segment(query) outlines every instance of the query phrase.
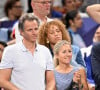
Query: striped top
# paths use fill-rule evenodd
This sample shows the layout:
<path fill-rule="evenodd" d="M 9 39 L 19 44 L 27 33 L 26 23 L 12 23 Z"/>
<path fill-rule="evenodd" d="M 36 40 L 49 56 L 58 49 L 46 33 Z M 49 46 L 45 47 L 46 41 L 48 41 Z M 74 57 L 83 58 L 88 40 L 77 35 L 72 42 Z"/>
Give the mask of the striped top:
<path fill-rule="evenodd" d="M 57 70 L 54 71 L 55 75 L 56 85 L 57 90 L 69 90 L 73 77 L 74 72 L 78 70 L 79 70 L 79 68 L 73 67 L 73 70 L 69 73 L 62 73 L 55 71 Z"/>

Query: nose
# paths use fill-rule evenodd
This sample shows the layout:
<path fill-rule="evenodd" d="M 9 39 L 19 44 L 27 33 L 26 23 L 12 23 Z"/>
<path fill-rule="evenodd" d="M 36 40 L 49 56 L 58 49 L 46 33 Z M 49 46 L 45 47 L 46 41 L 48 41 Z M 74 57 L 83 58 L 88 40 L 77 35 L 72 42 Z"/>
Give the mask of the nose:
<path fill-rule="evenodd" d="M 66 55 L 70 57 L 72 54 L 73 53 L 68 51 L 66 54 Z"/>
<path fill-rule="evenodd" d="M 53 33 L 55 34 L 53 35 L 58 36 L 58 33 L 56 32 Z"/>

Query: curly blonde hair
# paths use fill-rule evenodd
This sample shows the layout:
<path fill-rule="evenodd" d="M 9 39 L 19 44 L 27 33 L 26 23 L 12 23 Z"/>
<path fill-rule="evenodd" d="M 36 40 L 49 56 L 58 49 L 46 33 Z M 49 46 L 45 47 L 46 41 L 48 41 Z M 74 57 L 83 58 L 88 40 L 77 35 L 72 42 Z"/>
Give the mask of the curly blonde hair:
<path fill-rule="evenodd" d="M 42 45 L 46 45 L 44 46 L 49 47 L 49 43 L 47 43 L 47 34 L 49 29 L 51 25 L 55 25 L 61 30 L 62 34 L 62 40 L 65 40 L 70 42 L 70 37 L 68 31 L 66 29 L 64 24 L 59 20 L 55 20 L 48 22 L 44 23 L 41 25 L 40 25 L 38 37 L 38 43 Z"/>

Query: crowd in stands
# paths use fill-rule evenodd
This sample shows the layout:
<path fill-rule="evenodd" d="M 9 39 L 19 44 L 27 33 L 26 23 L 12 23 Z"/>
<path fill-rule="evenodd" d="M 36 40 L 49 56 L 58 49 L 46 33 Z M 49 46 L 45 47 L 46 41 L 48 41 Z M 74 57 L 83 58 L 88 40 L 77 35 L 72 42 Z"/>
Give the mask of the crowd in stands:
<path fill-rule="evenodd" d="M 89 2 L 92 0 L 36 0 L 4 0 L 4 5 L 3 7 L 4 15 L 0 15 L 0 71 L 0 90 L 46 90 L 99 90 L 100 86 L 99 81 L 100 83 L 99 72 L 99 64 L 96 64 L 100 61 L 98 57 L 100 57 L 99 54 L 100 44 L 98 44 L 100 41 L 100 27 L 98 23 L 100 23 L 100 12 L 98 12 L 100 7 L 100 5 L 95 3 L 100 3 L 99 0 L 95 0 L 95 2 Z M 86 32 L 91 25 L 84 20 L 87 19 L 91 19 L 92 16 L 92 20 L 94 24 L 95 21 L 95 25 L 93 27 L 94 30 L 91 29 L 89 33 L 87 32 L 89 31 Z M 86 33 L 87 34 L 91 35 L 92 38 L 87 37 L 87 41 L 93 41 L 88 46 L 84 38 Z M 84 30 L 80 33 L 82 33 L 85 31 L 84 37 L 77 31 L 79 30 Z M 96 58 L 99 61 L 95 62 Z M 83 25 L 87 23 L 87 26 Z M 90 5 L 92 4 L 97 4 L 95 5 Z M 98 47 L 98 52 L 97 50 Z"/>

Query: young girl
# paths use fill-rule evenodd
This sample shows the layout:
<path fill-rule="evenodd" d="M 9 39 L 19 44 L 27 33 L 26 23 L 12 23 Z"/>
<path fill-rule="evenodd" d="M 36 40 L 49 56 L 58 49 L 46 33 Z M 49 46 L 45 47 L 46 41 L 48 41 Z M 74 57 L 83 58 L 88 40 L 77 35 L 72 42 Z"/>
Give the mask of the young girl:
<path fill-rule="evenodd" d="M 72 51 L 71 44 L 65 40 L 60 40 L 62 41 L 57 42 L 55 46 L 54 47 L 54 57 L 55 69 L 54 73 L 55 71 L 55 77 L 57 90 L 74 90 L 71 88 L 77 88 L 77 90 L 88 90 L 88 87 L 86 79 L 85 70 L 82 68 L 73 67 L 70 63 L 72 56 Z"/>

